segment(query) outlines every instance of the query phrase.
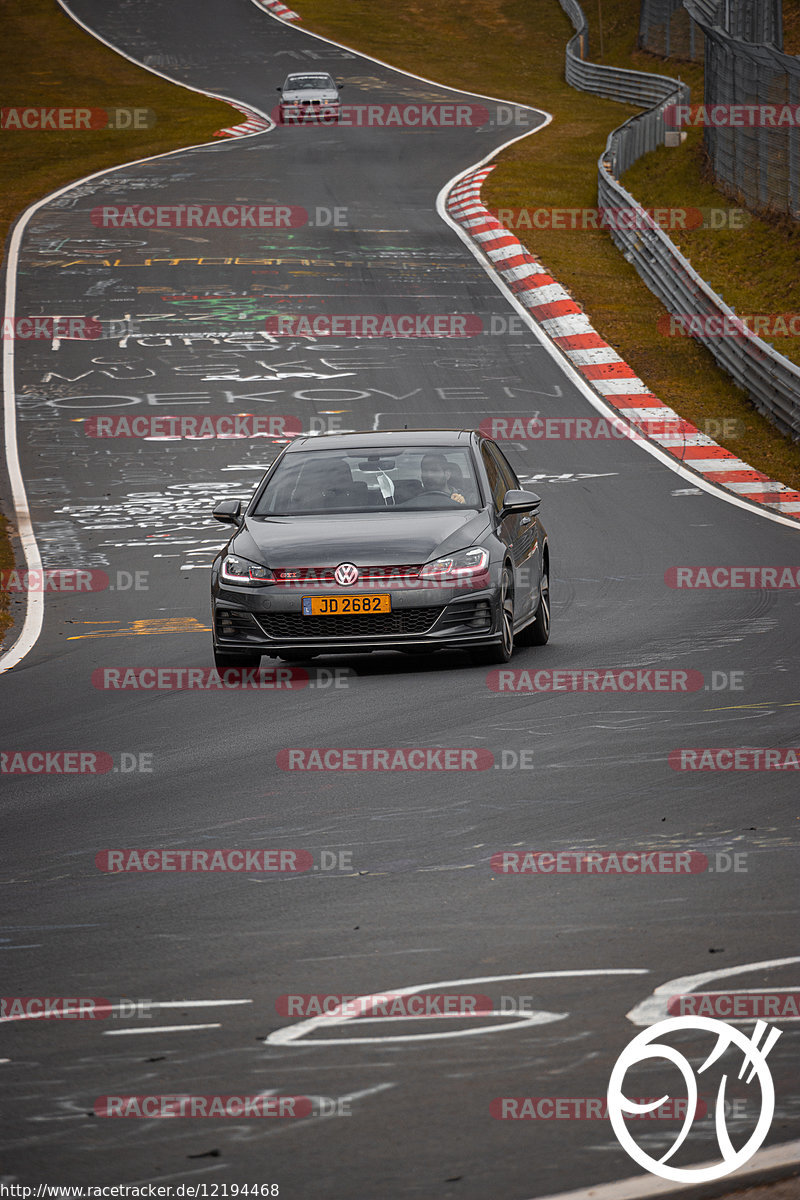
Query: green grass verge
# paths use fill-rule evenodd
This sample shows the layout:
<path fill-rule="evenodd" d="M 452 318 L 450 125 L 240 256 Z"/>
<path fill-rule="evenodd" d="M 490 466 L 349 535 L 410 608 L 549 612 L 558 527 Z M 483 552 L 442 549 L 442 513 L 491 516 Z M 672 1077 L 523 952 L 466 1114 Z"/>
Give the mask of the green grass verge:
<path fill-rule="evenodd" d="M 573 28 L 555 0 L 501 0 L 483 8 L 468 0 L 431 4 L 410 0 L 396 0 L 390 8 L 377 6 L 370 0 L 297 0 L 306 27 L 436 81 L 540 106 L 553 114 L 553 124 L 504 151 L 481 193 L 491 209 L 595 207 L 597 162 L 611 130 L 639 110 L 575 91 L 563 80 L 564 50 Z M 598 329 L 663 401 L 765 474 L 800 489 L 800 449 L 757 413 L 747 399 L 703 348 L 687 338 L 666 338 L 657 328 L 665 311 L 603 231 L 527 230 L 517 227 L 517 234 L 579 301 Z M 677 206 L 730 208 L 733 204 L 705 182 L 690 140 L 682 148 L 647 157 L 623 180 L 643 202 L 660 208 L 671 202 L 668 181 L 655 175 L 656 165 L 681 173 Z M 702 96 L 702 68 L 699 64 L 668 63 L 635 50 L 639 11 L 639 0 L 603 0 L 603 62 L 682 77 L 691 84 L 695 101 Z M 746 229 L 720 237 L 720 231 L 686 235 L 687 247 L 700 273 L 711 272 L 707 257 L 716 257 L 726 301 L 734 301 L 728 273 L 742 274 L 738 256 L 730 264 L 726 255 L 752 257 L 752 222 Z M 792 232 L 766 225 L 758 249 L 771 287 L 748 311 L 789 311 L 791 303 L 769 308 L 798 281 L 797 264 L 786 248 Z M 596 7 L 589 3 L 591 58 L 600 59 Z M 638 170 L 651 172 L 640 196 L 633 172 Z M 723 421 L 734 422 L 732 438 L 717 433 Z"/>
<path fill-rule="evenodd" d="M 135 66 L 84 32 L 51 0 L 27 0 L 23 5 L 6 1 L 2 8 L 4 37 L 0 41 L 0 72 L 4 81 L 3 107 L 92 108 L 124 107 L 152 110 L 157 118 L 151 128 L 135 130 L 22 130 L 10 128 L 0 132 L 3 142 L 3 186 L 0 195 L 0 242 L 5 245 L 13 220 L 31 203 L 64 185 L 104 168 L 212 140 L 215 131 L 245 119 L 228 105 L 175 86 Z M 5 520 L 0 517 L 0 569 L 14 564 Z M 0 588 L 0 638 L 11 624 L 7 596 Z"/>

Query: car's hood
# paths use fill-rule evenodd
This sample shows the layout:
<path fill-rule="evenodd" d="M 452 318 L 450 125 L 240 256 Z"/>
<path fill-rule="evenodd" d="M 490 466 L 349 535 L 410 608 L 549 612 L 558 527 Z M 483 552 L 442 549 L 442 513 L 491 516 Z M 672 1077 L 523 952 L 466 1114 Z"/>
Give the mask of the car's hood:
<path fill-rule="evenodd" d="M 487 511 L 449 510 L 443 511 L 384 512 L 379 514 L 355 514 L 260 518 L 247 517 L 244 526 L 235 536 L 230 547 L 233 552 L 273 568 L 292 567 L 333 567 L 343 562 L 352 562 L 359 567 L 420 564 L 444 554 L 470 546 L 487 531 L 489 525 Z"/>
<path fill-rule="evenodd" d="M 282 100 L 285 102 L 297 103 L 303 100 L 328 100 L 330 101 L 338 99 L 338 93 L 329 89 L 301 89 L 297 90 L 284 90 L 282 94 Z"/>

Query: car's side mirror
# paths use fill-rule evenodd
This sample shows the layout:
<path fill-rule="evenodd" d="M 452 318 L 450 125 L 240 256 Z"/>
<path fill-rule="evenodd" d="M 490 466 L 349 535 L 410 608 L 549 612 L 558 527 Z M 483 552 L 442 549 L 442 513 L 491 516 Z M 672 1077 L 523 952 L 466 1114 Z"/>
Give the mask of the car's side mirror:
<path fill-rule="evenodd" d="M 237 500 L 227 499 L 218 502 L 214 508 L 212 514 L 215 519 L 223 523 L 239 525 L 241 518 L 241 501 Z"/>
<path fill-rule="evenodd" d="M 338 90 L 342 90 L 344 88 L 345 84 L 342 82 L 337 82 L 337 86 Z"/>
<path fill-rule="evenodd" d="M 277 91 L 282 92 L 282 86 L 275 87 Z"/>
<path fill-rule="evenodd" d="M 530 491 L 522 489 L 510 489 L 505 492 L 500 516 L 503 517 L 511 513 L 536 513 L 540 507 L 541 499 L 538 495 Z"/>

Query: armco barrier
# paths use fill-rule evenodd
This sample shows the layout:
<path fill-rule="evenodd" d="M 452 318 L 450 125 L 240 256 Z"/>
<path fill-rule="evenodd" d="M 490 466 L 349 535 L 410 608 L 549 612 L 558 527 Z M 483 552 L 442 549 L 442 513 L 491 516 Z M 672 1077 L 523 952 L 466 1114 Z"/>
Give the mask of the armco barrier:
<path fill-rule="evenodd" d="M 610 132 L 605 150 L 598 163 L 598 207 L 617 210 L 630 209 L 633 215 L 630 229 L 613 228 L 612 239 L 651 290 L 671 313 L 732 318 L 736 315 L 708 285 L 618 179 L 639 157 L 665 143 L 664 109 L 671 104 L 689 104 L 689 87 L 669 77 L 588 63 L 584 57 L 588 52 L 588 26 L 578 0 L 559 0 L 577 32 L 566 47 L 566 79 L 572 86 L 607 98 L 649 107 Z M 697 332 L 696 339 L 707 348 L 717 362 L 747 394 L 754 406 L 794 441 L 800 440 L 800 369 L 758 337 L 721 337 Z"/>

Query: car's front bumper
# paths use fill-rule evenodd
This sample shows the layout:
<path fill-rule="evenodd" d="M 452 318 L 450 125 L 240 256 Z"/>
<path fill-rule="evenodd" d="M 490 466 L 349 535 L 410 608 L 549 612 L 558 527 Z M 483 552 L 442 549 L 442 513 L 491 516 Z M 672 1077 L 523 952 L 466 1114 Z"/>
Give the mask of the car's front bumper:
<path fill-rule="evenodd" d="M 281 121 L 286 124 L 300 124 L 306 121 L 312 121 L 326 123 L 336 123 L 339 119 L 340 107 L 338 103 L 316 104 L 308 104 L 285 102 L 279 106 Z"/>
<path fill-rule="evenodd" d="M 220 581 L 214 586 L 212 603 L 215 646 L 221 651 L 278 654 L 283 651 L 340 652 L 496 645 L 500 638 L 499 590 L 493 586 L 470 589 L 462 587 L 409 588 L 378 585 L 362 589 L 264 587 L 256 590 L 228 586 Z M 369 591 L 391 594 L 391 612 L 340 616 L 303 616 L 302 607 L 303 596 L 350 596 Z"/>

